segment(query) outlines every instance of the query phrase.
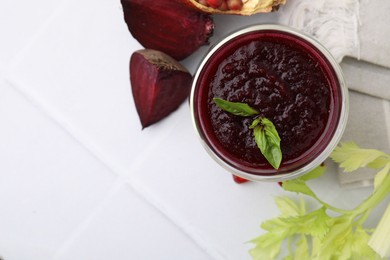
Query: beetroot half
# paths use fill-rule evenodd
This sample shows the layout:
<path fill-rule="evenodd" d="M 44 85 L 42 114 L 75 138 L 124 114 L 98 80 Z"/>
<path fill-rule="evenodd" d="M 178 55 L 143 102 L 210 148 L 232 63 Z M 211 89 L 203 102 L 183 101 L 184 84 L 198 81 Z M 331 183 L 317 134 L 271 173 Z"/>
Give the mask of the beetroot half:
<path fill-rule="evenodd" d="M 183 3 L 172 0 L 121 0 L 123 8 L 124 16 L 125 21 L 131 34 L 140 44 L 146 48 L 158 50 L 167 54 L 177 60 L 181 60 L 187 57 L 197 50 L 200 46 L 209 44 L 209 38 L 212 34 L 214 29 L 214 24 L 212 18 L 209 14 L 203 13 L 189 7 Z"/>
<path fill-rule="evenodd" d="M 179 107 L 180 104 L 188 97 L 191 87 L 192 77 L 185 67 L 169 56 L 159 51 L 148 49 L 136 51 L 132 55 L 130 61 L 130 79 L 134 101 L 143 128 L 151 125 L 164 118 Z"/>

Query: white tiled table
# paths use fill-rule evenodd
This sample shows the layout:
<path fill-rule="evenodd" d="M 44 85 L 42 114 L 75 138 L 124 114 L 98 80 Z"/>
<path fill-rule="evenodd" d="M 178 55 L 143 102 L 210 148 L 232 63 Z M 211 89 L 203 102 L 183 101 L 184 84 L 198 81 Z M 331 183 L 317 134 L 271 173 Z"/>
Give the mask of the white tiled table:
<path fill-rule="evenodd" d="M 19 0 L 0 3 L 0 139 L 0 256 L 5 260 L 25 260 L 70 259 L 75 260 L 124 259 L 249 259 L 247 251 L 251 246 L 245 242 L 262 233 L 258 226 L 261 222 L 278 214 L 272 197 L 285 194 L 277 184 L 257 183 L 235 184 L 230 176 L 207 156 L 195 136 L 187 102 L 163 121 L 142 131 L 131 95 L 128 72 L 128 61 L 132 52 L 142 47 L 130 36 L 123 20 L 119 1 L 88 0 L 36 1 Z M 388 101 L 351 92 L 352 119 L 344 139 L 352 138 L 367 142 L 366 136 L 380 136 L 373 144 L 373 148 L 389 149 L 389 124 L 390 106 Z M 347 190 L 339 188 L 333 164 L 329 163 L 329 173 L 313 183 L 313 187 L 330 202 L 348 206 L 359 196 L 369 194 L 370 188 Z M 216 17 L 217 28 L 213 42 L 235 26 L 257 22 L 258 17 L 234 17 L 226 24 L 226 17 Z M 358 111 L 360 102 L 365 102 L 377 127 L 364 125 Z M 202 54 L 206 51 L 207 46 L 183 62 L 193 72 Z M 276 17 L 272 14 L 261 16 L 261 21 L 276 22 Z M 378 217 L 374 216 L 369 223 L 375 223 Z"/>

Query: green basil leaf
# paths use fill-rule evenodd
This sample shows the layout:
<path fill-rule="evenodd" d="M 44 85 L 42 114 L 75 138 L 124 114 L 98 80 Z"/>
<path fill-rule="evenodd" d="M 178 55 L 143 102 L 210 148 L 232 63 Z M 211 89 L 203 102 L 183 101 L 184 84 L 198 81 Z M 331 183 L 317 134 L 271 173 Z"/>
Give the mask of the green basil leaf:
<path fill-rule="evenodd" d="M 260 113 L 256 110 L 252 108 L 247 104 L 238 102 L 232 102 L 224 100 L 220 98 L 213 98 L 213 100 L 219 108 L 223 109 L 223 110 L 235 115 L 240 116 L 253 116 L 258 114 Z"/>
<path fill-rule="evenodd" d="M 267 151 L 268 145 L 264 129 L 261 125 L 256 125 L 258 126 L 254 127 L 254 133 L 255 141 L 258 147 L 264 156 L 265 151 Z"/>
<path fill-rule="evenodd" d="M 282 158 L 280 143 L 281 139 L 273 123 L 269 119 L 262 117 L 257 117 L 252 123 L 249 128 L 254 130 L 254 135 L 256 143 L 260 150 L 263 155 L 267 160 L 275 169 L 279 168 Z M 259 112 L 245 103 L 236 102 L 232 102 L 218 98 L 213 98 L 213 100 L 218 107 L 225 111 L 238 116 L 254 116 L 259 114 Z"/>
<path fill-rule="evenodd" d="M 280 142 L 281 140 L 273 123 L 269 120 L 265 118 L 257 118 L 252 122 L 251 128 L 254 124 L 253 130 L 254 128 L 254 135 L 256 143 L 260 150 L 263 155 L 267 160 L 275 169 L 279 168 L 282 158 L 282 154 L 280 146 Z"/>
<path fill-rule="evenodd" d="M 265 131 L 267 136 L 268 136 L 270 140 L 269 141 L 275 144 L 281 143 L 280 142 L 281 140 L 277 132 L 276 131 L 276 130 L 266 126 L 265 128 L 264 126 L 264 131 Z"/>
<path fill-rule="evenodd" d="M 249 129 L 254 129 L 259 123 L 260 125 L 260 123 L 262 119 L 263 118 L 259 117 L 255 119 L 249 127 Z"/>

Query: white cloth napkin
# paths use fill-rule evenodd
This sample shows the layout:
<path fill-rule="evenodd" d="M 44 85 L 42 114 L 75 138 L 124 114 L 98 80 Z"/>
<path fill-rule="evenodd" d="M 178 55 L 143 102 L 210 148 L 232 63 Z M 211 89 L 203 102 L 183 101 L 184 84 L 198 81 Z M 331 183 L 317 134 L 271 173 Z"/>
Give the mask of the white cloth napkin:
<path fill-rule="evenodd" d="M 313 36 L 329 49 L 329 50 L 340 63 L 344 56 L 350 55 L 354 56 L 359 53 L 359 40 L 358 36 L 359 22 L 359 4 L 358 0 L 302 0 L 298 1 L 290 0 L 283 8 L 280 13 L 280 22 L 299 29 Z"/>
<path fill-rule="evenodd" d="M 388 15 L 390 10 L 390 1 L 360 0 L 289 0 L 279 13 L 281 23 L 297 28 L 313 36 L 329 49 L 333 55 L 341 64 L 344 71 L 349 72 L 345 74 L 349 89 L 384 99 L 390 100 L 390 84 L 388 84 L 390 77 L 390 46 L 388 43 L 388 38 L 390 34 L 390 16 Z"/>

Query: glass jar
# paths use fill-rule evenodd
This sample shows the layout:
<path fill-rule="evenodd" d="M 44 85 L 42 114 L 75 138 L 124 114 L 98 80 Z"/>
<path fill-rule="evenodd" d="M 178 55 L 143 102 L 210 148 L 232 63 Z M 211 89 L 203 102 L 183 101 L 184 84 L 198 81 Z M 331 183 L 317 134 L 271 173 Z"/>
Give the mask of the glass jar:
<path fill-rule="evenodd" d="M 213 46 L 201 62 L 194 76 L 190 101 L 191 114 L 196 131 L 204 147 L 213 159 L 230 173 L 245 179 L 255 181 L 282 181 L 298 177 L 314 169 L 326 159 L 337 145 L 345 129 L 348 113 L 348 91 L 339 65 L 326 48 L 310 36 L 291 28 L 279 25 L 268 24 L 251 26 L 234 32 Z M 260 115 L 272 120 L 281 137 L 282 163 L 276 170 L 267 163 L 257 147 L 249 129 L 251 119 L 228 115 L 211 102 L 213 97 L 219 97 L 230 101 L 246 103 L 258 110 Z"/>

